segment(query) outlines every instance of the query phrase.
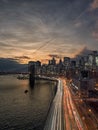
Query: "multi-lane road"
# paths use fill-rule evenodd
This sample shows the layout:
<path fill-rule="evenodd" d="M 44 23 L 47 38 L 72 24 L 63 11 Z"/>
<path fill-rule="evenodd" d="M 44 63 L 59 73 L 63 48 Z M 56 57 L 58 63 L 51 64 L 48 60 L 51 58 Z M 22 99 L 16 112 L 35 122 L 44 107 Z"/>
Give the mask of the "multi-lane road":
<path fill-rule="evenodd" d="M 48 116 L 44 129 L 45 130 L 64 130 L 63 116 L 62 112 L 63 114 L 62 107 L 62 99 L 63 93 L 62 84 L 61 80 L 53 79 L 58 81 L 57 90 L 56 94 L 51 105 L 51 106 Z"/>
<path fill-rule="evenodd" d="M 70 86 L 69 82 L 64 78 L 59 78 L 58 81 L 57 92 L 52 104 L 48 117 L 47 121 L 46 122 L 45 129 L 43 130 L 98 130 L 98 113 L 94 111 L 93 106 L 91 109 L 91 105 L 90 107 L 89 102 L 91 99 L 85 99 L 81 97 L 74 91 L 73 90 L 72 86 Z M 96 101 L 97 104 L 98 102 L 98 101 L 94 99 L 93 98 L 92 101 Z M 62 108 L 63 105 L 63 110 Z M 54 80 L 56 80 L 55 78 Z"/>
<path fill-rule="evenodd" d="M 65 129 L 68 130 L 98 130 L 98 121 L 96 116 L 93 112 L 93 111 L 89 106 L 86 101 L 80 98 L 76 95 L 73 92 L 71 88 L 67 84 L 65 79 L 61 79 L 63 82 L 64 91 L 63 102 L 64 106 L 63 104 L 64 111 L 65 123 Z"/>
<path fill-rule="evenodd" d="M 84 130 L 84 127 L 80 117 L 75 106 L 70 93 L 68 86 L 67 87 L 66 82 L 63 78 L 64 93 L 63 102 L 64 100 L 64 106 L 65 120 L 66 124 L 65 122 L 66 126 L 65 125 L 66 128 L 64 129 L 69 130 Z"/>

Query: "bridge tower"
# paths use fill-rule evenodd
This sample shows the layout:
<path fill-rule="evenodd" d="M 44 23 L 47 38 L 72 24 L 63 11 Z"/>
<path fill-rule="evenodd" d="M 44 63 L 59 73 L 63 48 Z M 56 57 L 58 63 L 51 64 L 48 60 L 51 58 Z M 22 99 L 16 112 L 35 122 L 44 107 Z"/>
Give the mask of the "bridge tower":
<path fill-rule="evenodd" d="M 35 83 L 35 64 L 29 64 L 28 71 L 29 69 L 29 82 L 31 87 L 33 87 Z"/>

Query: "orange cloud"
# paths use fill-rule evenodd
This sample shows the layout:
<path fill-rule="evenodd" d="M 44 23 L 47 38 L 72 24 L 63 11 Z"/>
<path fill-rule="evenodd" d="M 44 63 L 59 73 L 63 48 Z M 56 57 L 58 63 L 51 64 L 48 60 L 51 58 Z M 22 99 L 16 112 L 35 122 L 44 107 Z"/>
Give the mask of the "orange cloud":
<path fill-rule="evenodd" d="M 96 10 L 94 9 L 98 8 L 98 0 L 94 0 L 90 7 L 91 10 Z"/>

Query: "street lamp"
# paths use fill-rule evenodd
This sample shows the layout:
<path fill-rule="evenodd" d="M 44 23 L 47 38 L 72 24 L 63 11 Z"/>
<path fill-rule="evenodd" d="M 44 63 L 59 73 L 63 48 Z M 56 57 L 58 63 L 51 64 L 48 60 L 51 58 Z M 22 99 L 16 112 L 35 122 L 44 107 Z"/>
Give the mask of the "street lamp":
<path fill-rule="evenodd" d="M 93 110 L 90 109 L 87 111 L 91 112 Z"/>

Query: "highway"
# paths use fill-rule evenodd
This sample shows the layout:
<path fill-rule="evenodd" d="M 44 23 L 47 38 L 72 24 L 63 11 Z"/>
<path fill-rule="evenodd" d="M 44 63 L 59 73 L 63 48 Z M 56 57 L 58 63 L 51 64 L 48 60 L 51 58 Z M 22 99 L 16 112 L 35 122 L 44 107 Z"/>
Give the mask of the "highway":
<path fill-rule="evenodd" d="M 94 113 L 92 107 L 91 109 L 87 102 L 91 100 L 89 99 L 87 99 L 87 100 L 80 97 L 73 90 L 68 81 L 64 78 L 59 78 L 61 79 L 58 79 L 57 92 L 54 99 L 50 109 L 44 130 L 98 130 L 98 118 L 95 116 L 98 115 Z M 57 79 L 54 78 L 53 80 L 57 80 Z M 94 100 L 93 98 L 92 101 Z M 97 101 L 96 99 L 95 101 Z"/>
<path fill-rule="evenodd" d="M 66 129 L 67 130 L 98 130 L 98 121 L 96 117 L 93 112 L 93 111 L 86 102 L 85 100 L 81 99 L 76 95 L 74 94 L 72 90 L 66 82 L 66 81 L 67 80 L 63 79 L 62 78 L 64 89 L 63 103 L 64 101 L 63 105 L 64 104 L 63 108 L 64 106 L 64 111 L 66 126 L 65 125 Z"/>
<path fill-rule="evenodd" d="M 58 81 L 57 90 L 55 97 L 53 101 L 49 112 L 48 117 L 46 121 L 46 123 L 44 129 L 45 130 L 64 130 L 64 125 L 63 121 L 64 123 L 62 108 L 62 101 L 63 93 L 62 84 L 61 80 L 53 79 Z"/>
<path fill-rule="evenodd" d="M 62 79 L 64 88 L 64 93 L 63 100 L 64 104 L 63 102 L 64 106 L 64 111 L 66 126 L 65 124 L 65 129 L 68 130 L 85 130 L 84 126 L 80 117 L 75 106 L 70 93 L 68 86 L 67 87 L 65 79 Z"/>
<path fill-rule="evenodd" d="M 93 112 L 93 111 L 89 106 L 87 103 L 87 101 L 83 100 L 79 100 L 75 101 L 75 103 L 77 107 L 78 111 L 81 116 L 81 118 L 82 118 L 84 123 L 88 130 L 94 130 L 92 129 L 97 130 L 98 130 L 98 122 L 96 117 Z"/>

